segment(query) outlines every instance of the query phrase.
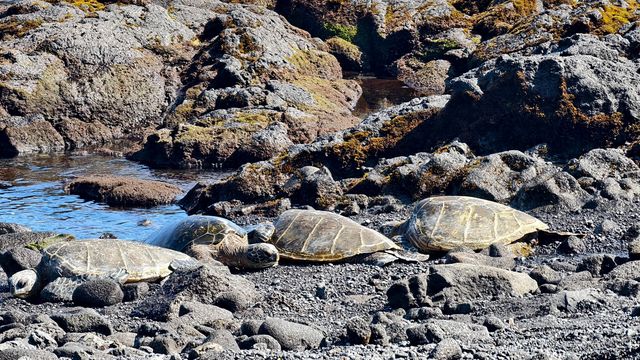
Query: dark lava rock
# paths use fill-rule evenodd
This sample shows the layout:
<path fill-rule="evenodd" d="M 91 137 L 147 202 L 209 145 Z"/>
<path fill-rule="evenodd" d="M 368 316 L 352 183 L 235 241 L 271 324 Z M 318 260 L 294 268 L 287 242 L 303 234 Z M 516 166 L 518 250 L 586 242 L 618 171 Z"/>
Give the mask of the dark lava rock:
<path fill-rule="evenodd" d="M 295 350 L 314 349 L 319 348 L 321 343 L 324 338 L 324 334 L 320 331 L 309 326 L 276 318 L 267 318 L 260 328 L 260 334 L 270 335 L 278 341 L 284 350 Z"/>
<path fill-rule="evenodd" d="M 274 351 L 281 351 L 281 346 L 279 342 L 271 336 L 267 335 L 255 335 L 243 340 L 239 343 L 240 349 L 254 349 L 261 350 L 259 349 Z"/>
<path fill-rule="evenodd" d="M 492 332 L 504 329 L 507 327 L 505 323 L 500 319 L 498 317 L 492 316 L 488 316 L 485 320 L 483 324 L 483 326 L 485 326 L 489 332 Z"/>
<path fill-rule="evenodd" d="M 30 232 L 33 231 L 29 228 L 25 226 L 18 224 L 12 223 L 8 223 L 0 222 L 0 235 L 8 234 L 13 233 Z"/>
<path fill-rule="evenodd" d="M 586 251 L 586 247 L 583 240 L 576 236 L 570 236 L 564 240 L 558 247 L 557 252 L 561 254 L 571 255 L 584 254 Z"/>
<path fill-rule="evenodd" d="M 371 331 L 370 327 L 369 322 L 364 319 L 360 317 L 356 317 L 347 321 L 346 326 L 346 333 L 348 342 L 355 345 L 360 344 L 366 345 L 370 342 L 371 336 Z"/>
<path fill-rule="evenodd" d="M 50 360 L 57 360 L 59 357 L 49 351 L 33 349 L 29 349 L 13 348 L 0 351 L 0 360 L 6 360 L 27 359 Z"/>
<path fill-rule="evenodd" d="M 5 253 L 0 253 L 0 265 L 9 278 L 11 276 L 17 272 L 27 269 L 34 268 L 39 264 L 42 257 L 41 252 L 22 247 L 16 247 L 3 252 Z"/>
<path fill-rule="evenodd" d="M 455 340 L 451 339 L 444 339 L 437 344 L 435 349 L 431 353 L 429 357 L 436 360 L 448 360 L 459 359 L 463 356 L 462 350 L 459 344 Z"/>
<path fill-rule="evenodd" d="M 126 206 L 133 207 L 137 206 L 148 207 L 173 203 L 176 197 L 182 192 L 180 188 L 174 185 L 158 181 L 144 180 L 129 177 L 95 176 L 77 178 L 65 186 L 66 191 L 72 194 L 78 195 L 85 200 L 92 200 L 105 203 L 111 206 Z"/>
<path fill-rule="evenodd" d="M 36 243 L 51 237 L 56 236 L 56 233 L 50 232 L 17 232 L 15 233 L 11 233 L 0 235 L 0 251 L 5 250 L 11 248 L 24 246 L 29 244 Z"/>
<path fill-rule="evenodd" d="M 556 284 L 560 283 L 561 279 L 561 274 L 556 271 L 547 265 L 540 265 L 532 270 L 528 275 L 535 280 L 539 285 L 548 284 Z"/>
<path fill-rule="evenodd" d="M 607 274 L 617 266 L 615 261 L 615 257 L 611 255 L 601 254 L 596 255 L 592 255 L 585 258 L 578 264 L 576 271 L 588 271 L 594 276 L 599 276 Z"/>
<path fill-rule="evenodd" d="M 51 317 L 61 328 L 67 332 L 94 332 L 106 335 L 112 334 L 112 330 L 110 322 L 105 318 L 92 309 L 78 308 L 70 308 L 54 314 Z"/>
<path fill-rule="evenodd" d="M 422 307 L 418 308 L 413 308 L 408 310 L 404 318 L 411 320 L 427 320 L 433 318 L 438 318 L 443 316 L 443 313 L 441 309 L 437 307 Z"/>
<path fill-rule="evenodd" d="M 95 280 L 91 280 L 83 283 L 76 288 L 73 294 L 73 301 L 76 305 L 86 307 L 101 307 L 114 305 L 122 302 L 124 298 L 124 294 L 119 284 L 113 280 L 103 279 L 99 279 Z"/>
<path fill-rule="evenodd" d="M 451 320 L 432 320 L 424 324 L 407 329 L 407 334 L 412 345 L 417 345 L 433 343 L 438 343 L 448 338 L 459 340 L 464 342 L 471 341 L 490 341 L 491 338 L 487 329 L 483 326 L 463 323 Z"/>
<path fill-rule="evenodd" d="M 253 320 L 249 319 L 251 320 L 246 320 L 242 323 L 241 328 L 241 334 L 244 335 L 251 337 L 252 336 L 259 334 L 260 326 L 262 325 L 263 321 L 259 320 Z"/>
<path fill-rule="evenodd" d="M 135 301 L 143 298 L 149 291 L 149 284 L 146 282 L 140 282 L 134 283 L 126 284 L 122 286 L 122 290 L 124 295 L 123 300 L 125 302 Z"/>
<path fill-rule="evenodd" d="M 640 260 L 640 223 L 631 226 L 627 229 L 622 239 L 628 243 L 628 247 L 629 257 L 633 260 Z"/>
<path fill-rule="evenodd" d="M 227 330 L 221 329 L 222 330 L 217 330 L 213 333 L 207 337 L 203 344 L 211 343 L 218 344 L 224 349 L 230 351 L 239 351 L 240 349 L 232 333 Z"/>

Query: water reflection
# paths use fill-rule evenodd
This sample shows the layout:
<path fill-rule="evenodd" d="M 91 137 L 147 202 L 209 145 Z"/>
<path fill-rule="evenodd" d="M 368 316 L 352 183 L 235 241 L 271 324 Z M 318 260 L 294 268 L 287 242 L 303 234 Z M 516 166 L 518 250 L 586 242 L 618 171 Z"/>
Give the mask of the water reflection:
<path fill-rule="evenodd" d="M 127 160 L 95 155 L 40 155 L 38 156 L 27 156 L 11 159 L 0 159 L 0 181 L 10 182 L 12 186 L 6 189 L 0 189 L 0 221 L 20 223 L 39 231 L 49 231 L 69 233 L 81 238 L 97 237 L 107 231 L 121 238 L 142 239 L 168 223 L 184 218 L 186 214 L 176 205 L 162 206 L 149 209 L 125 209 L 111 208 L 106 205 L 85 201 L 74 195 L 64 194 L 63 183 L 77 176 L 90 175 L 110 175 L 133 176 L 140 178 L 167 181 L 180 186 L 185 192 L 198 181 L 214 181 L 225 174 L 218 172 L 163 170 L 152 170 L 147 167 Z M 139 226 L 138 223 L 144 220 L 150 220 L 151 226 Z"/>

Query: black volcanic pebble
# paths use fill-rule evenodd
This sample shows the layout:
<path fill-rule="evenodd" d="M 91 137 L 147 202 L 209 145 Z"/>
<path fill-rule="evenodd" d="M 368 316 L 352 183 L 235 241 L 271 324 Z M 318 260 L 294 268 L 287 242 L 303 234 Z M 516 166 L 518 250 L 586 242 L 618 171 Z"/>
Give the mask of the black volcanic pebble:
<path fill-rule="evenodd" d="M 76 289 L 73 294 L 73 302 L 77 305 L 87 307 L 103 307 L 117 304 L 122 302 L 124 298 L 124 294 L 119 284 L 111 280 L 105 279 L 98 279 L 85 282 Z"/>

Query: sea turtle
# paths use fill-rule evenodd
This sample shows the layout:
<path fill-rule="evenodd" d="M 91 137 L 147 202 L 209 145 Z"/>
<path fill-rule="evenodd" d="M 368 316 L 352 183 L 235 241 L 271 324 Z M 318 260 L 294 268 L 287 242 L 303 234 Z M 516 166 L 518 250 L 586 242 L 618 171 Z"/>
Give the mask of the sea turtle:
<path fill-rule="evenodd" d="M 273 228 L 274 233 L 268 242 L 275 245 L 283 259 L 314 262 L 331 262 L 356 259 L 367 262 L 383 265 L 397 260 L 412 261 L 425 261 L 429 257 L 425 255 L 405 252 L 401 247 L 382 234 L 359 224 L 352 220 L 337 214 L 330 212 L 314 210 L 301 210 L 295 209 L 286 211 L 279 216 L 275 222 Z M 263 233 L 269 229 L 265 227 L 258 231 Z"/>
<path fill-rule="evenodd" d="M 477 250 L 486 248 L 493 244 L 509 244 L 548 229 L 548 225 L 534 217 L 522 212 L 501 204 L 478 198 L 462 196 L 439 196 L 425 199 L 417 203 L 409 219 L 395 228 L 395 233 L 401 235 L 419 250 L 426 252 L 448 251 L 457 248 L 466 248 Z"/>
<path fill-rule="evenodd" d="M 60 242 L 56 243 L 41 250 L 42 259 L 36 268 L 19 271 L 9 278 L 10 291 L 15 296 L 21 298 L 28 298 L 40 294 L 41 290 L 49 294 L 48 298 L 70 300 L 74 289 L 82 282 L 90 279 L 103 278 L 110 278 L 121 283 L 130 282 L 153 281 L 169 276 L 175 267 L 189 264 L 194 267 L 199 264 L 196 260 L 183 253 L 138 242 L 112 239 L 97 239 Z"/>
<path fill-rule="evenodd" d="M 278 263 L 279 258 L 277 249 L 272 245 L 265 243 L 249 244 L 249 236 L 259 238 L 263 235 L 258 226 L 254 229 L 245 229 L 227 219 L 213 216 L 192 215 L 174 224 L 169 225 L 157 233 L 150 236 L 145 242 L 151 244 L 162 247 L 184 252 L 202 260 L 212 258 L 229 266 L 246 269 L 261 269 L 274 266 Z"/>

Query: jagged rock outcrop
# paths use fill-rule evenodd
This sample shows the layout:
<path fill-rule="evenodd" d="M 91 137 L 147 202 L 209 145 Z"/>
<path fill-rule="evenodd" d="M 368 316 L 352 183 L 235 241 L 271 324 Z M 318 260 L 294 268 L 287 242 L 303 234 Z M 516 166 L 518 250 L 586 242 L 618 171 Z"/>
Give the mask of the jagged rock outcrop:
<path fill-rule="evenodd" d="M 127 5 L 123 3 L 107 5 L 99 1 L 50 3 L 26 0 L 0 7 L 0 129 L 4 156 L 14 156 L 21 153 L 57 151 L 104 143 L 122 137 L 142 137 L 152 127 L 163 127 L 148 139 L 147 147 L 135 158 L 157 166 L 190 167 L 209 167 L 222 163 L 243 145 L 250 145 L 252 136 L 278 121 L 288 125 L 287 138 L 282 138 L 280 147 L 296 142 L 310 141 L 319 135 L 353 126 L 357 120 L 349 111 L 360 95 L 360 89 L 355 82 L 343 80 L 340 66 L 325 44 L 289 24 L 280 16 L 262 6 L 181 0 L 161 4 Z M 43 128 L 30 118 L 40 116 L 56 130 L 46 129 L 49 135 L 38 142 L 18 134 L 26 124 Z M 273 150 L 233 161 L 248 161 L 270 158 L 279 149 L 276 145 Z"/>

